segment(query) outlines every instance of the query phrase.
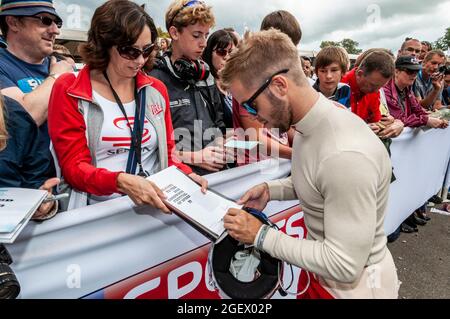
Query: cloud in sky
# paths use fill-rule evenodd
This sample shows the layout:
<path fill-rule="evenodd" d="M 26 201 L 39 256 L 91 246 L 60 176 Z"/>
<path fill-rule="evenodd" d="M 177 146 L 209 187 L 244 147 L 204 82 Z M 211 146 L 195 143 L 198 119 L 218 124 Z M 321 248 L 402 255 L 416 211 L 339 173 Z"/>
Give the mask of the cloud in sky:
<path fill-rule="evenodd" d="M 263 17 L 272 11 L 281 9 L 289 11 L 299 20 L 303 33 L 300 48 L 306 50 L 318 50 L 322 40 L 340 41 L 344 38 L 350 38 L 359 42 L 361 48 L 366 49 L 373 47 L 383 47 L 396 51 L 406 36 L 416 37 L 422 40 L 434 41 L 443 35 L 446 28 L 450 26 L 448 15 L 450 11 L 450 0 L 362 0 L 358 1 L 334 0 L 318 0 L 314 1 L 298 0 L 206 0 L 213 8 L 217 22 L 216 28 L 233 26 L 239 33 L 243 33 L 245 29 L 258 30 Z M 83 15 L 81 29 L 87 29 L 92 15 L 96 7 L 105 2 L 98 0 L 80 0 L 76 1 L 56 0 L 57 8 L 63 17 L 71 16 L 67 9 L 71 3 L 80 6 Z M 138 4 L 146 3 L 146 9 L 158 25 L 164 29 L 164 14 L 171 0 L 136 0 Z"/>

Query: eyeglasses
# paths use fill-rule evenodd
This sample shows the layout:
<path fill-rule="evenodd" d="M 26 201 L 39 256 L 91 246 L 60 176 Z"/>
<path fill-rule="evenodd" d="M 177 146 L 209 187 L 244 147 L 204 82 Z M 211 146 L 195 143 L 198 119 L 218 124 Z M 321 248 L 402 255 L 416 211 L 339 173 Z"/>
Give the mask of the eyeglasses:
<path fill-rule="evenodd" d="M 289 72 L 289 69 L 284 69 L 275 73 L 266 80 L 262 85 L 248 100 L 243 102 L 242 105 L 247 111 L 249 114 L 253 115 L 257 115 L 257 111 L 253 106 L 254 101 L 258 98 L 258 97 L 270 84 L 275 76 L 285 73 Z"/>
<path fill-rule="evenodd" d="M 175 12 L 171 19 L 169 25 L 168 23 L 168 27 L 172 26 L 174 20 L 177 16 L 184 8 L 194 6 L 200 4 L 202 5 L 206 3 L 205 2 L 200 0 L 193 0 L 191 1 L 190 1 L 185 4 L 179 9 Z"/>
<path fill-rule="evenodd" d="M 147 58 L 151 55 L 155 47 L 155 43 L 148 45 L 141 50 L 130 45 L 123 45 L 117 46 L 117 50 L 120 56 L 124 58 L 129 60 L 133 60 L 137 59 L 141 54 L 145 60 Z"/>
<path fill-rule="evenodd" d="M 227 55 L 231 54 L 233 50 L 228 50 L 220 48 L 218 48 L 214 50 L 218 56 L 222 57 L 226 57 Z"/>
<path fill-rule="evenodd" d="M 52 23 L 55 23 L 57 27 L 57 28 L 61 28 L 63 24 L 63 21 L 59 18 L 56 17 L 53 19 L 47 16 L 25 16 L 28 18 L 32 18 L 37 19 L 41 21 L 42 25 L 47 26 L 47 27 L 52 25 Z"/>

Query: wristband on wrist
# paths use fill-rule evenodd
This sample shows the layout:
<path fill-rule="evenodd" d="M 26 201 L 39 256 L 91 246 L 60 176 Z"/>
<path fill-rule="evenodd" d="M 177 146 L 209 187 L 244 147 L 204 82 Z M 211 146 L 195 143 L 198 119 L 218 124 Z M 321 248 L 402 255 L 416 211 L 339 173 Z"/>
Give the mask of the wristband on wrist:
<path fill-rule="evenodd" d="M 256 248 L 260 250 L 263 250 L 263 243 L 268 232 L 270 228 L 268 225 L 263 224 L 260 229 L 256 244 Z"/>

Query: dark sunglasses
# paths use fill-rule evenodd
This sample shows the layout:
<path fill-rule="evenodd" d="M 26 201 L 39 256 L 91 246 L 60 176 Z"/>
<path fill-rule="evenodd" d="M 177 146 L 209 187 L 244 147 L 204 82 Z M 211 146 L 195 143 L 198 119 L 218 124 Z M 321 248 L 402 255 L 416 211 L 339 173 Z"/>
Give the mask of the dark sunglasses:
<path fill-rule="evenodd" d="M 419 71 L 406 69 L 404 68 L 400 69 L 400 70 L 405 72 L 409 75 L 416 75 L 420 72 Z"/>
<path fill-rule="evenodd" d="M 270 84 L 275 76 L 285 73 L 289 72 L 289 69 L 284 69 L 275 73 L 266 80 L 263 84 L 248 100 L 243 102 L 242 105 L 247 111 L 249 114 L 253 115 L 257 115 L 257 111 L 253 106 L 254 101 L 258 98 L 258 97 Z"/>
<path fill-rule="evenodd" d="M 46 16 L 27 16 L 27 18 L 32 18 L 37 19 L 41 21 L 42 25 L 47 26 L 47 27 L 52 25 L 52 23 L 55 23 L 58 28 L 61 28 L 63 24 L 63 21 L 60 19 L 56 17 L 54 19 Z"/>
<path fill-rule="evenodd" d="M 232 53 L 232 50 L 228 50 L 220 48 L 218 48 L 214 50 L 218 56 L 222 57 L 226 57 L 228 55 Z"/>
<path fill-rule="evenodd" d="M 120 56 L 124 58 L 129 60 L 133 60 L 137 59 L 141 54 L 145 60 L 147 58 L 151 55 L 155 47 L 154 43 L 143 48 L 143 50 L 138 49 L 130 45 L 121 45 L 117 46 L 117 50 Z"/>

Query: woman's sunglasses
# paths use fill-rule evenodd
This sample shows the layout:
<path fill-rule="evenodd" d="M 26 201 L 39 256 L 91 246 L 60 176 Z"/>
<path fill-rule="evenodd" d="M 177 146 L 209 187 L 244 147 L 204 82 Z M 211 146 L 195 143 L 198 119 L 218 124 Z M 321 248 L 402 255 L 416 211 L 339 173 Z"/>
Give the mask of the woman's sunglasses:
<path fill-rule="evenodd" d="M 145 47 L 141 50 L 134 47 L 130 45 L 123 45 L 117 46 L 117 50 L 120 56 L 124 58 L 129 60 L 133 60 L 137 59 L 141 54 L 145 60 L 147 58 L 151 55 L 155 47 L 154 43 Z"/>
<path fill-rule="evenodd" d="M 232 53 L 232 50 L 228 50 L 220 48 L 218 48 L 214 50 L 218 56 L 223 57 L 224 57 Z"/>

